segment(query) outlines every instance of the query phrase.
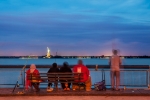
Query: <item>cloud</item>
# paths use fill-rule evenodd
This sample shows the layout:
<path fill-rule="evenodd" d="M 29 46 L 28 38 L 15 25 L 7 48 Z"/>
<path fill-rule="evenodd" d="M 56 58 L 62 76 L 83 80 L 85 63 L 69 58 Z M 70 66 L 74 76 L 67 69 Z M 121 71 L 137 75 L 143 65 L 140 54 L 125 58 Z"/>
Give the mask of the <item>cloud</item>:
<path fill-rule="evenodd" d="M 68 0 L 60 1 L 36 1 L 30 1 L 26 0 L 28 1 L 8 2 L 5 1 L 0 3 L 0 8 L 5 8 L 0 10 L 0 34 L 1 32 L 0 42 L 2 55 L 7 55 L 9 51 L 9 55 L 17 54 L 21 54 L 21 52 L 26 55 L 30 53 L 41 54 L 41 55 L 45 54 L 45 49 L 47 46 L 51 48 L 54 54 L 59 49 L 60 55 L 94 55 L 111 54 L 112 42 L 116 40 L 116 46 L 121 49 L 123 55 L 127 55 L 132 54 L 136 55 L 141 54 L 143 55 L 144 53 L 149 54 L 148 50 L 150 49 L 149 45 L 150 31 L 150 11 L 149 2 L 141 0 L 137 1 L 133 0 L 120 1 L 122 0 L 115 1 L 105 0 L 106 1 L 96 0 L 82 0 L 73 2 Z M 3 7 L 7 5 L 8 8 Z M 2 52 L 6 50 L 8 52 Z M 22 7 L 19 9 L 17 8 Z"/>

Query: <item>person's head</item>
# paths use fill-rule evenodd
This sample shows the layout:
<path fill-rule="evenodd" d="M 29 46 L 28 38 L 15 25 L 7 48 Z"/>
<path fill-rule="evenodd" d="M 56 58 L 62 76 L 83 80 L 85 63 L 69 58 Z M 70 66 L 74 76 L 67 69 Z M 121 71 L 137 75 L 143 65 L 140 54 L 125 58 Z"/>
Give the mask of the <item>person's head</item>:
<path fill-rule="evenodd" d="M 78 59 L 78 64 L 81 64 L 82 66 L 83 63 L 81 59 L 79 61 Z"/>
<path fill-rule="evenodd" d="M 114 50 L 112 51 L 114 55 L 117 55 L 118 51 L 116 50 Z"/>
<path fill-rule="evenodd" d="M 63 65 L 64 67 L 68 67 L 69 66 L 68 62 L 64 62 Z"/>
<path fill-rule="evenodd" d="M 36 68 L 35 64 L 31 64 L 30 67 L 30 69 L 36 69 Z"/>
<path fill-rule="evenodd" d="M 53 63 L 52 66 L 52 67 L 57 68 L 57 63 Z"/>
<path fill-rule="evenodd" d="M 36 68 L 35 64 L 31 64 L 30 67 L 30 73 L 33 73 Z"/>

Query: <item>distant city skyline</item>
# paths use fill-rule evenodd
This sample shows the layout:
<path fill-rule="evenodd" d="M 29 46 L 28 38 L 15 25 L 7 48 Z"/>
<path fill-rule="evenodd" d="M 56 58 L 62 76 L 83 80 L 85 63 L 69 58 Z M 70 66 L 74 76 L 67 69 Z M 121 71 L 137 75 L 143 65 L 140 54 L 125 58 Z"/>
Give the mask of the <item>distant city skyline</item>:
<path fill-rule="evenodd" d="M 6 0 L 2 0 L 0 3 L 0 56 L 17 56 L 36 55 L 41 56 L 46 55 L 47 51 L 47 47 L 49 47 L 52 55 L 56 54 L 63 56 L 91 56 L 112 55 L 112 49 L 120 49 L 120 55 L 127 56 L 141 56 L 146 55 L 150 56 L 150 16 L 150 0 L 113 0 Z"/>

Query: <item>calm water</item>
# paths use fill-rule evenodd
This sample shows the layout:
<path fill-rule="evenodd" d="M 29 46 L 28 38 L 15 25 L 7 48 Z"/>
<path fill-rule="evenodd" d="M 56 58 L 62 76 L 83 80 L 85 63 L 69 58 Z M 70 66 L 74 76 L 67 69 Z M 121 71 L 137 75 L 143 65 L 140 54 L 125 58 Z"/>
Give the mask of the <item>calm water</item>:
<path fill-rule="evenodd" d="M 25 65 L 25 64 L 29 65 L 35 63 L 33 64 L 42 65 L 50 65 L 54 62 L 55 62 L 59 65 L 62 65 L 64 61 L 67 61 L 70 65 L 74 65 L 77 64 L 78 59 L 57 59 L 59 58 L 55 59 L 46 59 L 42 58 L 38 59 L 24 59 L 10 58 L 6 59 L 6 58 L 4 59 L 0 58 L 0 65 Z M 125 65 L 150 65 L 150 59 L 146 59 L 134 58 L 130 59 L 132 58 L 128 59 L 130 58 L 126 59 L 128 58 L 124 59 L 122 59 L 122 64 Z M 108 65 L 108 59 L 100 58 L 102 59 L 82 59 L 85 65 Z"/>

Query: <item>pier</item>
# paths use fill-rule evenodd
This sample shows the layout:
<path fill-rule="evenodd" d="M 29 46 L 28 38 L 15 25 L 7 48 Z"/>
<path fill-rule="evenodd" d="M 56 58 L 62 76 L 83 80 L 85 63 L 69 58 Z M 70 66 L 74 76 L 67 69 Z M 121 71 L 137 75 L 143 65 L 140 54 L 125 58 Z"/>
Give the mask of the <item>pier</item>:
<path fill-rule="evenodd" d="M 104 69 L 106 74 L 106 84 L 107 90 L 105 91 L 96 91 L 93 86 L 92 86 L 92 90 L 88 92 L 84 90 L 80 90 L 72 91 L 74 90 L 66 91 L 62 90 L 60 87 L 56 90 L 55 88 L 53 91 L 49 92 L 46 91 L 47 85 L 48 84 L 42 83 L 40 85 L 40 91 L 38 92 L 30 91 L 32 90 L 26 91 L 24 90 L 25 80 L 25 72 L 29 67 L 31 65 L 26 65 L 26 68 L 22 70 L 23 65 L 0 65 L 0 80 L 1 78 L 0 85 L 0 100 L 40 100 L 42 99 L 47 100 L 51 99 L 52 100 L 54 99 L 59 100 L 59 99 L 64 100 L 93 100 L 91 99 L 98 100 L 118 100 L 122 99 L 127 100 L 134 100 L 132 99 L 141 100 L 145 100 L 150 99 L 150 69 L 149 71 L 150 67 L 149 65 L 122 65 L 122 67 L 121 74 L 122 72 L 121 80 L 125 80 L 120 83 L 120 91 L 112 91 L 110 88 L 110 76 L 109 78 L 110 67 L 107 65 L 87 65 L 87 66 L 90 70 L 91 75 L 92 79 L 92 84 L 94 86 L 94 82 L 101 81 L 101 69 Z M 41 72 L 47 72 L 47 70 L 52 66 L 48 65 L 37 65 L 37 69 Z M 19 87 L 14 88 L 16 89 L 12 92 L 16 83 L 17 79 L 19 82 Z M 71 69 L 74 65 L 70 65 Z M 57 66 L 61 68 L 61 65 Z M 126 86 L 126 88 L 123 87 Z"/>

